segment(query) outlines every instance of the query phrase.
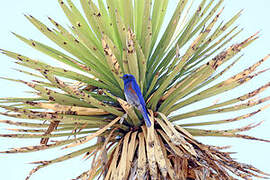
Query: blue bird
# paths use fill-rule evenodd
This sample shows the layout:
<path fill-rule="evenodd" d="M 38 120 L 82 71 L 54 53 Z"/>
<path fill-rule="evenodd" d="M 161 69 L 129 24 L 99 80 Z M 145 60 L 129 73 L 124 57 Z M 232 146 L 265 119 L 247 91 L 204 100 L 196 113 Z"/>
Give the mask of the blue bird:
<path fill-rule="evenodd" d="M 146 107 L 146 104 L 143 97 L 139 87 L 134 76 L 129 74 L 126 74 L 122 77 L 121 77 L 124 81 L 124 92 L 127 102 L 131 105 L 137 108 L 141 113 L 143 117 L 147 127 L 149 127 L 151 126 L 151 122 L 148 115 Z"/>

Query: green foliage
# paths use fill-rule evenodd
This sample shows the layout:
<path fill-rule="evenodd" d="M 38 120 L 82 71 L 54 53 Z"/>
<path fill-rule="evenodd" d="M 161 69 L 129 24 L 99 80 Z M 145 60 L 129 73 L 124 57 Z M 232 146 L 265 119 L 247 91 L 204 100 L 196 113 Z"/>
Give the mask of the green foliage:
<path fill-rule="evenodd" d="M 80 0 L 84 14 L 78 10 L 71 0 L 64 1 L 58 0 L 61 7 L 70 22 L 70 30 L 66 29 L 51 18 L 48 19 L 56 28 L 50 28 L 31 15 L 24 15 L 37 29 L 65 51 L 61 52 L 38 41 L 26 38 L 14 33 L 16 37 L 35 49 L 81 72 L 77 72 L 59 67 L 54 67 L 44 62 L 24 56 L 20 54 L 1 49 L 2 53 L 16 60 L 17 64 L 38 72 L 33 73 L 23 68 L 17 70 L 36 79 L 32 82 L 8 78 L 4 79 L 25 84 L 33 89 L 36 96 L 32 98 L 0 98 L 0 107 L 7 111 L 0 114 L 15 118 L 37 120 L 36 123 L 2 120 L 0 122 L 21 127 L 27 127 L 32 129 L 10 129 L 21 134 L 0 134 L 1 137 L 18 138 L 42 138 L 40 145 L 10 149 L 3 153 L 24 153 L 64 146 L 68 148 L 80 145 L 98 136 L 98 142 L 93 145 L 73 152 L 53 160 L 33 162 L 40 165 L 33 169 L 27 179 L 36 171 L 51 164 L 59 162 L 84 154 L 86 158 L 95 157 L 91 170 L 80 175 L 77 179 L 86 177 L 91 179 L 98 175 L 103 174 L 106 179 L 113 178 L 116 173 L 118 178 L 126 178 L 132 174 L 131 162 L 137 162 L 138 169 L 144 169 L 137 174 L 143 176 L 146 172 L 153 177 L 169 177 L 174 180 L 174 171 L 178 160 L 182 160 L 181 154 L 186 153 L 191 157 L 201 156 L 198 151 L 207 147 L 193 140 L 192 136 L 214 136 L 235 137 L 265 141 L 265 140 L 238 134 L 257 126 L 248 125 L 242 128 L 229 130 L 207 130 L 189 127 L 196 126 L 215 125 L 232 122 L 247 118 L 267 108 L 260 108 L 256 111 L 233 118 L 208 122 L 188 123 L 181 123 L 183 119 L 211 114 L 236 111 L 254 106 L 270 100 L 268 96 L 255 101 L 251 99 L 269 87 L 269 83 L 245 95 L 185 113 L 181 113 L 181 108 L 231 90 L 246 83 L 267 70 L 256 72 L 256 70 L 270 55 L 264 58 L 248 68 L 229 78 L 210 86 L 217 79 L 221 78 L 242 56 L 239 52 L 258 38 L 257 33 L 236 44 L 229 44 L 242 30 L 233 24 L 241 16 L 241 11 L 225 22 L 219 22 L 224 8 L 221 7 L 223 0 L 217 2 L 204 0 L 199 5 L 194 12 L 187 13 L 192 10 L 188 0 L 179 0 L 175 10 L 163 34 L 159 34 L 164 26 L 165 15 L 168 10 L 168 0 L 122 0 L 108 1 L 98 0 L 97 4 L 89 0 Z M 127 73 L 132 74 L 136 77 L 146 101 L 154 126 L 148 129 L 142 125 L 141 116 L 135 109 L 125 102 L 123 91 L 123 84 L 120 77 Z M 268 175 L 252 167 L 239 168 L 240 164 L 229 158 L 207 159 L 214 151 L 203 150 L 208 157 L 202 157 L 209 165 L 213 161 L 240 177 Z M 222 171 L 225 179 L 231 176 L 221 168 L 210 166 L 214 169 L 209 171 L 209 177 Z M 47 145 L 48 138 L 67 137 L 73 135 L 77 138 L 55 141 Z M 178 155 L 171 162 L 168 156 L 172 152 Z M 189 162 L 193 161 L 201 166 L 196 160 L 191 158 Z M 181 179 L 188 176 L 177 174 Z M 225 162 L 233 164 L 229 166 L 221 163 Z M 155 143 L 154 150 L 149 144 Z M 230 62 L 226 67 L 222 64 Z M 218 150 L 214 152 L 222 156 Z M 149 168 L 143 167 L 149 163 Z M 199 173 L 190 168 L 193 173 Z M 172 125 L 175 121 L 179 125 Z M 226 47 L 223 51 L 219 49 Z M 40 123 L 44 121 L 49 123 Z"/>

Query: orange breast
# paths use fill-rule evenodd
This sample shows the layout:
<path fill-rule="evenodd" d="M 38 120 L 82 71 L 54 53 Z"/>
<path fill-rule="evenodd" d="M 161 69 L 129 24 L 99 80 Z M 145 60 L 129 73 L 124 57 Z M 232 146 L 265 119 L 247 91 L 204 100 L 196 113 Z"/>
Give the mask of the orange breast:
<path fill-rule="evenodd" d="M 132 83 L 129 83 L 128 88 L 130 91 L 131 92 L 134 94 L 136 94 L 135 90 L 132 88 Z"/>

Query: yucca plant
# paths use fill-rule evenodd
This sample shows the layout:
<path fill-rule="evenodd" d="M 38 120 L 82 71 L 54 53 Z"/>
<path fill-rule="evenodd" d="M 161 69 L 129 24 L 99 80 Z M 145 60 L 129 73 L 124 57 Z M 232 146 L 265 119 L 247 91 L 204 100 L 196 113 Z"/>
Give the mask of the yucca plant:
<path fill-rule="evenodd" d="M 41 168 L 79 156 L 91 159 L 91 168 L 74 179 L 93 179 L 97 177 L 108 179 L 233 179 L 237 176 L 246 179 L 253 177 L 265 177 L 269 175 L 250 165 L 240 163 L 230 157 L 230 153 L 223 150 L 227 147 L 210 146 L 197 141 L 195 136 L 233 137 L 270 142 L 268 141 L 239 133 L 252 129 L 260 124 L 252 124 L 235 129 L 213 130 L 202 128 L 206 125 L 220 125 L 248 118 L 266 108 L 265 106 L 247 114 L 221 120 L 197 122 L 191 122 L 191 118 L 206 115 L 237 111 L 255 106 L 270 100 L 269 96 L 254 100 L 255 96 L 262 92 L 270 86 L 269 82 L 246 94 L 214 104 L 208 102 L 198 109 L 192 109 L 194 103 L 213 97 L 243 85 L 264 72 L 256 70 L 270 55 L 266 56 L 253 65 L 227 79 L 221 79 L 223 75 L 243 57 L 238 53 L 258 38 L 257 33 L 236 44 L 229 44 L 242 30 L 232 24 L 240 17 L 241 11 L 228 20 L 220 22 L 223 0 L 215 1 L 202 0 L 194 12 L 188 0 L 180 0 L 175 3 L 176 8 L 164 32 L 162 30 L 169 0 L 113 0 L 102 1 L 80 0 L 84 14 L 78 10 L 71 0 L 64 1 L 58 0 L 71 24 L 70 29 L 66 29 L 51 18 L 48 18 L 55 27 L 50 28 L 31 15 L 26 15 L 27 19 L 46 36 L 65 51 L 62 52 L 37 41 L 26 38 L 14 33 L 14 35 L 27 44 L 64 64 L 72 68 L 55 67 L 43 62 L 9 51 L 1 49 L 2 53 L 16 60 L 16 63 L 31 70 L 22 69 L 18 70 L 35 78 L 31 83 L 21 79 L 4 78 L 33 88 L 33 98 L 2 98 L 0 107 L 6 110 L 0 114 L 19 119 L 18 121 L 2 120 L 0 122 L 21 127 L 13 130 L 16 134 L 1 134 L 0 137 L 15 138 L 40 138 L 40 144 L 34 146 L 16 147 L 1 153 L 22 153 L 38 151 L 53 148 L 69 149 L 70 153 L 58 158 L 33 162 L 37 167 L 32 170 L 26 179 Z M 138 82 L 146 102 L 152 124 L 150 128 L 146 127 L 139 112 L 126 102 L 123 91 L 123 83 L 120 77 L 124 74 L 133 74 Z M 190 119 L 190 123 L 184 123 L 180 120 Z M 188 112 L 180 111 L 185 107 L 189 108 Z M 72 148 L 82 146 L 76 150 Z"/>

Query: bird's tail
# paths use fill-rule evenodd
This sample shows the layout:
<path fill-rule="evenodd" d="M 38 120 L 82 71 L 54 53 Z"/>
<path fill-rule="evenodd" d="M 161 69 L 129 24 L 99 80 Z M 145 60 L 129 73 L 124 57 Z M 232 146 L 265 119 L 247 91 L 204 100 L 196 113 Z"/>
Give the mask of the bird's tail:
<path fill-rule="evenodd" d="M 142 108 L 141 112 L 147 127 L 150 127 L 151 126 L 151 122 L 148 115 L 146 108 Z"/>

